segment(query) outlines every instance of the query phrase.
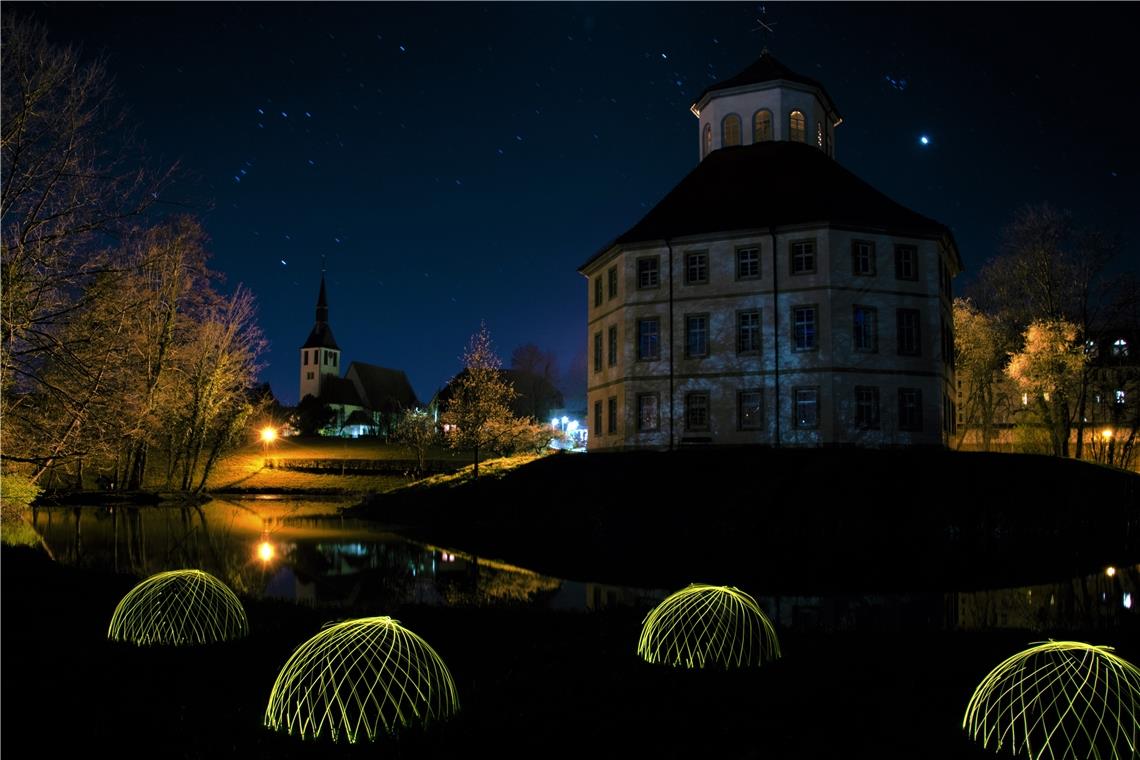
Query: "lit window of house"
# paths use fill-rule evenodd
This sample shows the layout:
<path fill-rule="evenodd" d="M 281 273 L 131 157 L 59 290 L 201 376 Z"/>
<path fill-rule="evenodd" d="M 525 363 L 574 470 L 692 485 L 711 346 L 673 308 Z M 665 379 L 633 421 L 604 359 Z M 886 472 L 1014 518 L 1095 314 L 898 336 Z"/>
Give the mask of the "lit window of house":
<path fill-rule="evenodd" d="M 735 114 L 730 114 L 724 118 L 722 125 L 722 147 L 740 146 L 741 142 L 741 124 L 740 117 Z"/>
<path fill-rule="evenodd" d="M 1123 338 L 1119 338 L 1113 342 L 1112 350 L 1112 354 L 1114 357 L 1125 358 L 1129 356 L 1129 346 L 1127 341 Z"/>
<path fill-rule="evenodd" d="M 789 140 L 799 142 L 806 142 L 806 120 L 803 112 L 794 109 L 789 115 Z"/>

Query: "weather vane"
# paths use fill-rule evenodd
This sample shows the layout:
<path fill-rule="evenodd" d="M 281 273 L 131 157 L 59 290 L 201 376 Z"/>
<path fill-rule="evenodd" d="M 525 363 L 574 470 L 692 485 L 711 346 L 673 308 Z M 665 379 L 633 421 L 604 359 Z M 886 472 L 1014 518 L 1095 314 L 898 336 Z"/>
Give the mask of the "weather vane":
<path fill-rule="evenodd" d="M 768 44 L 770 40 L 775 34 L 774 27 L 778 22 L 767 22 L 763 19 L 766 15 L 766 5 L 758 5 L 759 16 L 754 19 L 758 26 L 750 30 L 752 32 L 759 32 L 761 36 L 762 46 L 762 53 L 768 53 Z"/>

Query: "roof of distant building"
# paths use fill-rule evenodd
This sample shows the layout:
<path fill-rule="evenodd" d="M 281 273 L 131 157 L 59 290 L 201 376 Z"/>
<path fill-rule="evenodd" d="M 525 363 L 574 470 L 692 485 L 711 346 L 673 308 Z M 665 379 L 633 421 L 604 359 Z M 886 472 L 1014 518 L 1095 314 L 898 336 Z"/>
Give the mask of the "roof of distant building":
<path fill-rule="evenodd" d="M 326 404 L 351 405 L 361 407 L 368 406 L 361 398 L 354 383 L 349 379 L 329 375 L 323 378 L 321 384 L 320 401 Z"/>
<path fill-rule="evenodd" d="M 599 250 L 579 268 L 584 269 L 615 245 L 668 240 L 681 237 L 745 230 L 765 230 L 782 226 L 831 225 L 912 237 L 948 239 L 956 257 L 958 253 L 949 228 L 901 205 L 856 176 L 813 145 L 783 141 L 772 141 L 713 151 L 634 226 Z"/>
<path fill-rule="evenodd" d="M 826 90 L 820 82 L 792 71 L 765 50 L 756 61 L 734 76 L 709 86 L 694 100 L 694 108 L 703 101 L 707 95 L 714 92 L 776 81 L 782 81 L 805 85 L 817 89 L 822 97 L 825 105 L 839 118 L 839 112 Z"/>
<path fill-rule="evenodd" d="M 350 364 L 345 378 L 354 382 L 364 402 L 363 406 L 376 411 L 387 412 L 394 412 L 415 407 L 419 403 L 404 371 L 382 367 L 355 361 Z"/>

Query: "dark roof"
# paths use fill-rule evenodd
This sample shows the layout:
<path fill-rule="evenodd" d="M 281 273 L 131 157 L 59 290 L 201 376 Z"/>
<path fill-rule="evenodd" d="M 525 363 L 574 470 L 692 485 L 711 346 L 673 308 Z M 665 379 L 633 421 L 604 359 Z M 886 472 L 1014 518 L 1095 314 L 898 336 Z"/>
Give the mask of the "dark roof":
<path fill-rule="evenodd" d="M 710 93 L 717 91 L 781 80 L 809 86 L 817 89 L 832 112 L 839 116 L 838 110 L 822 84 L 815 80 L 792 71 L 765 51 L 756 61 L 733 77 L 708 86 L 694 102 L 694 106 L 699 103 Z"/>
<path fill-rule="evenodd" d="M 926 238 L 952 237 L 948 228 L 893 201 L 810 144 L 775 141 L 713 151 L 633 227 L 603 247 L 579 268 L 583 269 L 615 245 L 666 240 L 684 236 L 807 224 L 826 224 Z"/>
<path fill-rule="evenodd" d="M 321 382 L 321 390 L 319 399 L 322 403 L 329 404 L 351 405 L 363 407 L 368 406 L 361 399 L 353 382 L 347 378 L 336 377 L 331 375 L 323 378 Z"/>
<path fill-rule="evenodd" d="M 392 412 L 415 407 L 418 401 L 404 371 L 376 366 L 360 362 L 352 362 L 345 377 L 353 382 L 364 401 L 363 406 L 376 411 Z"/>
<path fill-rule="evenodd" d="M 328 308 L 324 275 L 322 274 L 315 316 L 315 324 L 308 338 L 301 348 L 325 348 L 339 350 L 338 346 L 328 323 Z"/>

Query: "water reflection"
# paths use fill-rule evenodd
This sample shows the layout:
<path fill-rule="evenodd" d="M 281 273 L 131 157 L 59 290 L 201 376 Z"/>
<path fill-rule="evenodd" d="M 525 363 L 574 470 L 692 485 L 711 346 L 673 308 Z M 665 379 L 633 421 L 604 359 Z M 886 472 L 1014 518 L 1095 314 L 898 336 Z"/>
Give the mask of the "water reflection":
<path fill-rule="evenodd" d="M 642 589 L 556 579 L 514 566 L 465 555 L 449 549 L 415 544 L 366 522 L 335 517 L 343 502 L 287 499 L 254 499 L 181 506 L 40 508 L 33 512 L 33 522 L 58 560 L 75 565 L 147 576 L 164 570 L 195 567 L 216 575 L 240 593 L 318 605 L 367 604 L 381 609 L 407 602 L 431 604 L 530 604 L 554 609 L 595 610 L 615 606 L 650 607 L 672 590 Z M 992 629 L 1013 628 L 1045 632 L 1140 627 L 1140 564 L 1058 583 L 1008 589 L 939 593 L 794 595 L 756 594 L 758 603 L 780 628 L 802 630 Z"/>

